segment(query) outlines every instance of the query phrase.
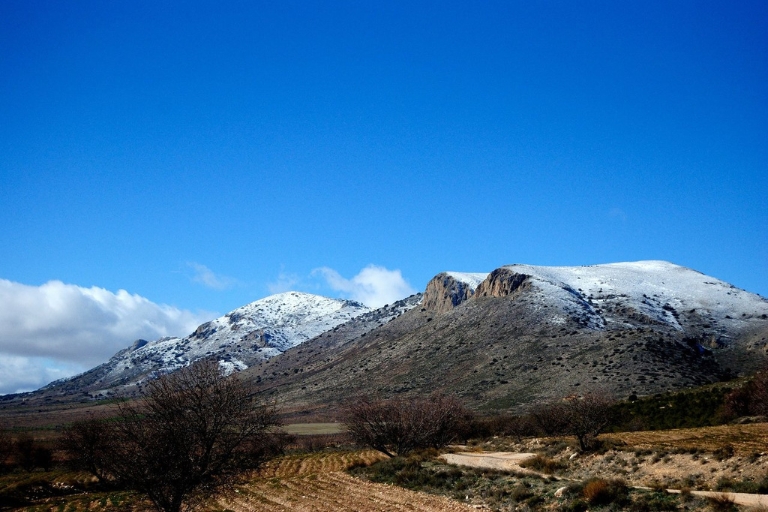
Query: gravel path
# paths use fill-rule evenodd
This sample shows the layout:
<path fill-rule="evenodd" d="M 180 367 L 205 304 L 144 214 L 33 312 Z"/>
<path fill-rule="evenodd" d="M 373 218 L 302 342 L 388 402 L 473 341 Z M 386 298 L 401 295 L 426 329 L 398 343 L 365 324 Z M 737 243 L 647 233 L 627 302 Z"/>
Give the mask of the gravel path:
<path fill-rule="evenodd" d="M 455 453 L 442 455 L 441 458 L 451 464 L 474 467 L 511 471 L 530 473 L 536 473 L 520 466 L 519 463 L 536 456 L 536 454 L 532 453 L 500 452 L 465 452 L 463 453 Z"/>

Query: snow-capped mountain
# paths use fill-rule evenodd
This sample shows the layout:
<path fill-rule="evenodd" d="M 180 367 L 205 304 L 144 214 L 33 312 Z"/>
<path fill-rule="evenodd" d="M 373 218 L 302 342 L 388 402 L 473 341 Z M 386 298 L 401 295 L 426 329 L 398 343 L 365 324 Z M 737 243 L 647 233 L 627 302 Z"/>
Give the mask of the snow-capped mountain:
<path fill-rule="evenodd" d="M 542 400 L 549 400 L 592 389 L 619 397 L 640 396 L 716 382 L 752 374 L 768 361 L 768 300 L 690 269 L 661 260 L 573 267 L 549 267 L 529 265 L 509 265 L 484 273 L 441 272 L 428 283 L 420 306 L 350 342 L 336 343 L 340 328 L 246 371 L 264 393 L 278 392 L 285 407 L 300 410 L 310 402 L 315 410 L 333 410 L 359 394 L 373 392 L 383 396 L 426 395 L 436 390 L 457 395 L 471 406 L 485 409 L 524 410 Z"/>
<path fill-rule="evenodd" d="M 546 399 L 598 384 L 620 396 L 651 393 L 714 382 L 753 372 L 768 359 L 768 300 L 712 277 L 662 260 L 571 267 L 549 267 L 519 264 L 503 266 L 489 273 L 441 272 L 428 283 L 424 292 L 372 311 L 358 303 L 294 292 L 272 296 L 242 307 L 201 326 L 187 337 L 137 342 L 114 356 L 109 362 L 71 379 L 56 382 L 41 390 L 48 395 L 92 396 L 137 391 L 146 378 L 181 367 L 201 357 L 214 356 L 231 370 L 245 370 L 244 377 L 268 392 L 279 392 L 284 403 L 332 405 L 357 393 L 373 390 L 380 393 L 430 393 L 439 388 L 492 408 Z"/>
<path fill-rule="evenodd" d="M 662 325 L 697 335 L 707 333 L 725 341 L 733 331 L 739 331 L 751 325 L 755 319 L 764 321 L 768 314 L 768 300 L 696 271 L 664 261 L 639 261 L 575 267 L 549 267 L 517 264 L 502 267 L 494 271 L 476 290 L 478 296 L 500 296 L 515 292 L 516 287 L 527 285 L 538 291 L 539 300 L 549 306 L 548 321 L 554 324 L 566 322 L 566 317 L 578 319 L 582 325 L 593 329 L 628 328 L 639 325 Z"/>
<path fill-rule="evenodd" d="M 216 357 L 231 371 L 244 369 L 256 363 L 270 358 L 371 310 L 358 302 L 330 298 L 299 292 L 288 292 L 270 296 L 236 309 L 221 317 L 201 325 L 191 334 L 182 338 L 166 337 L 154 341 L 138 340 L 130 347 L 119 352 L 106 363 L 80 375 L 52 383 L 43 389 L 78 387 L 86 389 L 90 392 L 101 392 L 117 385 L 129 385 L 138 383 L 147 376 L 172 371 L 204 357 Z"/>

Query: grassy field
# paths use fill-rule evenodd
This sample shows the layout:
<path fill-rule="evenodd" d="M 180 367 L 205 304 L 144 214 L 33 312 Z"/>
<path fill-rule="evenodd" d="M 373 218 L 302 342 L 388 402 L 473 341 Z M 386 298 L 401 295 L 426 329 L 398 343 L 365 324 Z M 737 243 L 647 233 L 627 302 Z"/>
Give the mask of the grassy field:
<path fill-rule="evenodd" d="M 343 424 L 339 423 L 295 423 L 282 426 L 284 431 L 290 434 L 302 436 L 309 435 L 317 435 L 338 434 L 346 432 L 346 429 Z"/>

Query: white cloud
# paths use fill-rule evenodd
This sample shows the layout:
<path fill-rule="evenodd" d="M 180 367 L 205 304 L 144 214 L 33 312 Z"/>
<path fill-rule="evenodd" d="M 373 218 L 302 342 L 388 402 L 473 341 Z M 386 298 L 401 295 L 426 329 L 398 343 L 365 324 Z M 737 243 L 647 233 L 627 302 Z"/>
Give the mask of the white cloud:
<path fill-rule="evenodd" d="M 206 266 L 195 262 L 188 262 L 187 266 L 191 268 L 195 273 L 192 277 L 192 281 L 203 285 L 209 288 L 217 290 L 223 290 L 231 288 L 237 284 L 237 280 L 229 277 L 216 274 Z"/>
<path fill-rule="evenodd" d="M 350 298 L 371 307 L 376 308 L 403 298 L 416 292 L 403 277 L 400 270 L 391 270 L 371 264 L 361 270 L 357 275 L 350 279 L 343 278 L 337 271 L 327 267 L 315 269 L 313 274 L 322 276 L 333 290 L 344 293 Z"/>
<path fill-rule="evenodd" d="M 154 303 L 143 297 L 120 290 L 115 293 L 98 287 L 85 288 L 56 281 L 51 281 L 40 286 L 31 286 L 0 279 L 0 377 L 0 394 L 37 388 L 52 380 L 83 371 L 103 362 L 135 340 L 141 338 L 152 340 L 165 336 L 185 335 L 191 332 L 200 324 L 214 317 L 213 313 L 195 313 L 170 306 Z"/>
<path fill-rule="evenodd" d="M 271 295 L 295 290 L 297 286 L 301 281 L 298 275 L 281 271 L 278 276 L 277 280 L 266 285 Z"/>

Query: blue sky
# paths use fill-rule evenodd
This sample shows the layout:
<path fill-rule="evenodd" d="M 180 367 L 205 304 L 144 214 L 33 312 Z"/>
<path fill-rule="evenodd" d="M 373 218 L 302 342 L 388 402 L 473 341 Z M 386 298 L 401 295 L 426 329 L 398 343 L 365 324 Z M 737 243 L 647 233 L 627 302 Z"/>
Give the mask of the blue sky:
<path fill-rule="evenodd" d="M 355 298 L 355 283 L 374 273 L 374 284 L 390 291 L 419 290 L 440 270 L 489 271 L 504 264 L 577 265 L 648 259 L 670 260 L 768 297 L 768 6 L 763 2 L 427 2 L 152 2 L 7 0 L 0 3 L 0 243 L 0 278 L 7 288 L 0 298 L 17 317 L 35 317 L 39 301 L 62 302 L 60 294 L 90 297 L 83 307 L 124 322 L 147 320 L 144 299 L 156 307 L 153 333 L 179 334 L 199 320 L 288 288 Z M 65 320 L 42 329 L 21 327 L 0 337 L 0 367 L 49 369 L 42 380 L 104 360 L 136 333 L 114 334 L 101 350 L 94 341 L 84 359 L 76 329 Z M 39 337 L 69 330 L 76 333 L 60 340 L 77 358 L 47 352 Z"/>

